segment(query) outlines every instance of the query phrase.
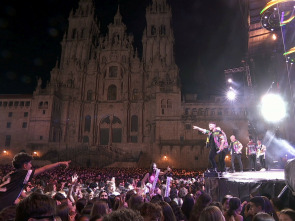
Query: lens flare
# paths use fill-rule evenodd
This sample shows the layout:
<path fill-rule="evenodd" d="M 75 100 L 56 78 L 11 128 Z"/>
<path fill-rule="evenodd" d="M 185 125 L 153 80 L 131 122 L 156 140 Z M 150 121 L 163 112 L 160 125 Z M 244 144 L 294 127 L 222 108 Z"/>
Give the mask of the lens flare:
<path fill-rule="evenodd" d="M 230 99 L 232 101 L 236 99 L 236 95 L 235 91 L 231 90 L 230 89 L 227 93 L 227 97 L 229 101 Z"/>
<path fill-rule="evenodd" d="M 279 95 L 275 94 L 268 94 L 264 96 L 263 97 L 261 103 L 261 113 L 262 115 L 265 119 L 266 120 L 273 123 L 281 121 L 286 115 L 286 105 L 282 98 Z"/>

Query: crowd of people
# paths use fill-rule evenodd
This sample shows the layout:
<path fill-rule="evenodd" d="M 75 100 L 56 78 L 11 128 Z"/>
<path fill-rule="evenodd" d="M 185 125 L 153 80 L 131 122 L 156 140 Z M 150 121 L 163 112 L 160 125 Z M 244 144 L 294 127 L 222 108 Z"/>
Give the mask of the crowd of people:
<path fill-rule="evenodd" d="M 72 168 L 69 161 L 59 162 L 35 169 L 31 166 L 32 157 L 25 153 L 18 153 L 13 160 L 13 168 L 9 165 L 1 166 L 0 177 L 2 181 L 0 185 L 0 220 L 31 221 L 45 221 L 52 220 L 71 221 L 126 220 L 150 220 L 169 221 L 188 220 L 213 221 L 268 220 L 277 220 L 284 221 L 295 220 L 295 211 L 290 208 L 284 208 L 284 204 L 280 199 L 267 196 L 257 196 L 242 200 L 236 196 L 227 195 L 220 201 L 213 201 L 211 196 L 207 193 L 203 175 L 203 171 L 172 170 L 168 167 L 165 171 L 158 169 L 156 163 L 152 164 L 150 169 L 132 168 L 109 168 L 105 169 L 91 168 Z"/>

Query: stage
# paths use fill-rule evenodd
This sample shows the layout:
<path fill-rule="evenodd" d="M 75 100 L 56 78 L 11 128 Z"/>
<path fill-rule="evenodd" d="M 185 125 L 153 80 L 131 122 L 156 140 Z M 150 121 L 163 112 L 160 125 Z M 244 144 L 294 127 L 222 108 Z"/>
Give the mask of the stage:
<path fill-rule="evenodd" d="M 206 192 L 212 196 L 213 201 L 221 201 L 225 195 L 232 195 L 241 199 L 241 201 L 247 200 L 248 202 L 250 195 L 254 196 L 261 195 L 268 195 L 271 197 L 277 197 L 284 187 L 285 185 L 285 175 L 283 169 L 273 169 L 268 171 L 255 171 L 228 173 L 219 174 L 219 177 L 205 177 L 205 182 Z"/>

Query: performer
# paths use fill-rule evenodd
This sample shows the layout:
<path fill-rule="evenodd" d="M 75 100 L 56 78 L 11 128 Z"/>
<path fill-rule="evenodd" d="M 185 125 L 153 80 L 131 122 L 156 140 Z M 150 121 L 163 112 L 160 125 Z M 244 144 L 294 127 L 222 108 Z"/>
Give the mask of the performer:
<path fill-rule="evenodd" d="M 253 140 L 250 136 L 249 141 L 248 145 L 247 143 L 246 152 L 246 157 L 249 158 L 250 165 L 250 169 L 253 171 L 256 171 L 256 160 L 257 148 L 255 142 L 253 142 Z"/>
<path fill-rule="evenodd" d="M 197 129 L 203 133 L 208 135 L 206 143 L 206 148 L 210 147 L 209 158 L 209 163 L 210 161 L 212 167 L 210 171 L 215 172 L 217 171 L 217 166 L 215 160 L 215 158 L 216 154 L 222 151 L 226 148 L 228 147 L 226 138 L 225 133 L 223 133 L 219 127 L 216 127 L 216 123 L 214 122 L 209 122 L 209 130 L 204 129 L 197 126 L 193 126 L 193 129 Z M 225 172 L 225 161 L 224 163 L 225 153 L 223 157 L 223 154 L 221 158 L 221 170 Z"/>
<path fill-rule="evenodd" d="M 231 156 L 232 172 L 235 172 L 235 168 L 234 163 L 235 158 L 239 159 L 238 160 L 239 165 L 240 169 L 240 172 L 243 172 L 243 165 L 241 160 L 242 152 L 243 145 L 236 139 L 234 135 L 233 134 L 230 138 L 231 142 L 229 148 L 229 149 Z"/>
<path fill-rule="evenodd" d="M 149 189 L 148 193 L 149 192 L 152 195 L 156 194 L 155 193 L 156 186 L 158 179 L 159 176 L 164 175 L 172 170 L 170 169 L 168 165 L 167 169 L 163 172 L 161 172 L 159 168 L 158 170 L 156 163 L 152 163 L 150 169 L 148 173 L 147 172 L 141 182 L 142 188 L 143 188 L 145 184 Z"/>
<path fill-rule="evenodd" d="M 266 146 L 262 144 L 260 140 L 257 140 L 257 159 L 259 159 L 260 164 L 262 169 L 261 169 L 262 171 L 267 169 L 266 167 L 265 156 L 266 150 Z"/>
<path fill-rule="evenodd" d="M 17 199 L 20 195 L 23 189 L 28 183 L 34 177 L 46 171 L 54 168 L 60 165 L 64 165 L 68 168 L 70 161 L 59 162 L 47 165 L 37 169 L 36 170 L 32 169 L 32 165 L 31 162 L 33 158 L 32 156 L 26 153 L 21 152 L 15 155 L 13 159 L 12 164 L 15 170 L 6 175 L 2 180 L 2 182 L 0 185 L 0 211 L 5 208 L 13 204 Z"/>

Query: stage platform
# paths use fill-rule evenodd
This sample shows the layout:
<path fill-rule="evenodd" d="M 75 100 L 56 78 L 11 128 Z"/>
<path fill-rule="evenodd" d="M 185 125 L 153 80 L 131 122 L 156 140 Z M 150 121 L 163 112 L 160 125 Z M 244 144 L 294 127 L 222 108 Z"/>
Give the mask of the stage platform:
<path fill-rule="evenodd" d="M 248 202 L 250 195 L 254 196 L 267 194 L 272 197 L 277 197 L 285 186 L 285 175 L 283 169 L 273 169 L 268 171 L 255 171 L 228 173 L 224 173 L 218 177 L 205 177 L 205 182 L 206 192 L 212 196 L 213 201 L 221 201 L 225 195 L 232 195 L 236 197 L 239 197 L 242 201 L 247 200 Z"/>

